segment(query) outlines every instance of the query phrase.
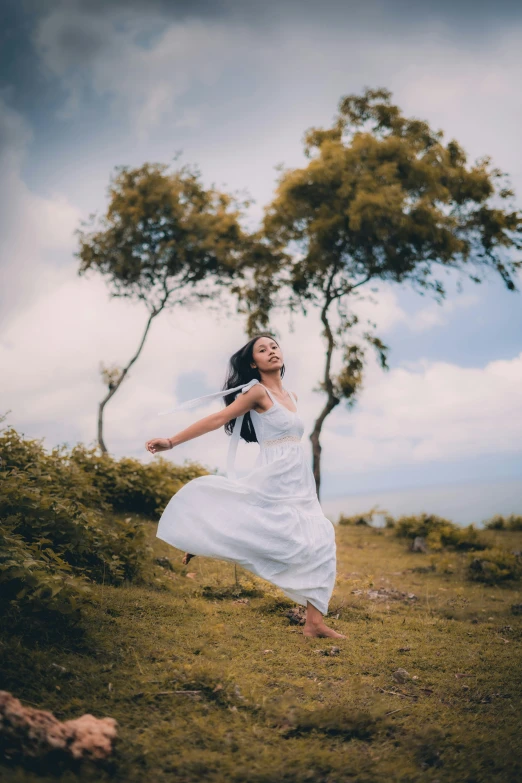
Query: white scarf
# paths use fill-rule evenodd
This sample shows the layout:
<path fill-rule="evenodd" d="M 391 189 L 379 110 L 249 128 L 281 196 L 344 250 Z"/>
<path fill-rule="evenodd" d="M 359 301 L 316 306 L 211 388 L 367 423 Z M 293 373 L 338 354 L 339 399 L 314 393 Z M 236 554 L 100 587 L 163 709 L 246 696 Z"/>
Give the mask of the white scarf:
<path fill-rule="evenodd" d="M 201 401 L 217 397 L 225 397 L 232 393 L 240 391 L 243 393 L 259 382 L 258 378 L 232 388 L 223 390 L 188 400 L 165 411 L 159 413 L 158 415 L 166 415 L 179 410 L 188 409 L 194 407 Z M 230 479 L 236 479 L 235 468 L 235 457 L 240 436 L 244 414 L 236 418 L 233 433 L 230 440 L 227 459 L 227 477 Z"/>

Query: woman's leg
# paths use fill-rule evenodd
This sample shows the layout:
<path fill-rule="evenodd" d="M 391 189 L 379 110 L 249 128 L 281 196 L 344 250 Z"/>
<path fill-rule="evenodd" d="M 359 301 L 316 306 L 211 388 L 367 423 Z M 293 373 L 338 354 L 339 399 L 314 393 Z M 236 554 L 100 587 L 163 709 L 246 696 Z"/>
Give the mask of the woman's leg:
<path fill-rule="evenodd" d="M 346 636 L 335 631 L 327 626 L 324 622 L 322 613 L 308 601 L 307 603 L 306 620 L 303 630 L 303 634 L 308 637 L 321 637 L 346 638 Z"/>

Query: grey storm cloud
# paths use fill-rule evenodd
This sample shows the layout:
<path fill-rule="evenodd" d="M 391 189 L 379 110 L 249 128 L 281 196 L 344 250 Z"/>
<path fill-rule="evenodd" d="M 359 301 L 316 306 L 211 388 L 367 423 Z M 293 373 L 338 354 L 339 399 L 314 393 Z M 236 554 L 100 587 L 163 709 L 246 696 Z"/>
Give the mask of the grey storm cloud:
<path fill-rule="evenodd" d="M 115 12 L 128 12 L 153 11 L 177 18 L 215 18 L 220 20 L 233 17 L 245 20 L 266 19 L 275 25 L 282 14 L 297 14 L 298 19 L 308 14 L 320 16 L 334 14 L 347 22 L 360 16 L 366 9 L 374 12 L 378 10 L 391 16 L 400 16 L 403 21 L 434 17 L 463 18 L 471 24 L 476 19 L 492 19 L 521 18 L 522 8 L 519 0 L 426 0 L 367 0 L 363 3 L 358 0 L 323 0 L 319 3 L 315 0 L 265 0 L 261 2 L 254 0 L 74 0 L 66 5 L 96 15 L 109 15 Z M 61 4 L 62 0 L 43 3 L 33 0 L 35 9 L 44 7 L 48 9 Z"/>
<path fill-rule="evenodd" d="M 95 62 L 98 57 L 114 47 L 114 36 L 126 30 L 138 45 L 146 49 L 170 24 L 200 22 L 211 31 L 214 25 L 221 27 L 230 25 L 230 36 L 250 36 L 250 46 L 280 37 L 282 41 L 281 55 L 285 54 L 283 30 L 312 29 L 325 40 L 331 30 L 333 37 L 346 30 L 347 46 L 352 46 L 355 38 L 361 43 L 367 39 L 369 47 L 376 35 L 385 40 L 394 39 L 400 46 L 400 41 L 432 26 L 448 41 L 466 41 L 466 46 L 480 46 L 480 41 L 495 35 L 496 30 L 522 20 L 522 4 L 517 0 L 444 0 L 419 2 L 415 0 L 322 0 L 267 0 L 263 2 L 239 0 L 51 0 L 43 4 L 30 0 L 29 8 L 34 20 L 32 40 L 50 72 L 63 77 Z"/>
<path fill-rule="evenodd" d="M 361 0 L 216 0 L 24 0 L 3 0 L 1 9 L 0 84 L 18 92 L 14 103 L 29 111 L 41 101 L 46 75 L 52 74 L 61 76 L 88 67 L 104 52 L 110 51 L 114 35 L 127 28 L 131 30 L 137 41 L 146 47 L 169 26 L 178 22 L 200 22 L 209 27 L 229 24 L 238 37 L 248 32 L 251 46 L 277 37 L 281 39 L 284 54 L 284 30 L 313 29 L 323 38 L 331 32 L 335 37 L 344 29 L 348 37 L 347 46 L 353 45 L 354 37 L 371 46 L 375 36 L 401 44 L 405 37 L 410 41 L 419 31 L 432 28 L 447 40 L 479 47 L 482 41 L 492 38 L 499 29 L 505 29 L 522 22 L 522 3 L 518 0 Z M 43 53 L 46 67 L 40 66 Z"/>

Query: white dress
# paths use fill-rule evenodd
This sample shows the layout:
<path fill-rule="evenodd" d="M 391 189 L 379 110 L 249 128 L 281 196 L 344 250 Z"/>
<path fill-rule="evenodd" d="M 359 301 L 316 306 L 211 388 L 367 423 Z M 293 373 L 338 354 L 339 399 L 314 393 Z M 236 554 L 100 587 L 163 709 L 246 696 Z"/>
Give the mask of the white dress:
<path fill-rule="evenodd" d="M 292 412 L 276 400 L 264 386 L 273 404 L 264 414 L 250 410 L 251 419 L 260 447 L 254 468 L 244 476 L 235 479 L 232 465 L 243 417 L 237 417 L 234 428 L 235 442 L 229 453 L 228 477 L 212 475 L 198 477 L 185 484 L 169 501 L 159 521 L 157 537 L 179 549 L 194 554 L 236 563 L 258 576 L 276 585 L 290 599 L 305 606 L 308 601 L 326 616 L 336 577 L 336 543 L 333 523 L 324 516 L 318 499 L 312 470 L 301 443 L 304 427 L 294 396 L 296 411 Z M 258 380 L 253 380 L 240 389 L 244 393 Z"/>

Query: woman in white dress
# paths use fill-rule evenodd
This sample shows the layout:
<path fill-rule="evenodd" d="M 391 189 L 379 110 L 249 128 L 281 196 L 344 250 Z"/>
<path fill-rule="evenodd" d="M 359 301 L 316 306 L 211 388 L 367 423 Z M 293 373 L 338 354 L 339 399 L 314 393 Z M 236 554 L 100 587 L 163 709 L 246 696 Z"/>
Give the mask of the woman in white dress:
<path fill-rule="evenodd" d="M 227 476 L 208 475 L 195 478 L 183 486 L 169 501 L 159 521 L 157 537 L 186 552 L 184 562 L 197 555 L 216 558 L 235 563 L 278 586 L 286 596 L 307 608 L 304 636 L 346 638 L 325 624 L 323 617 L 327 612 L 336 577 L 336 546 L 334 525 L 323 514 L 318 498 L 312 470 L 301 443 L 305 425 L 299 415 L 296 395 L 287 391 L 281 382 L 285 370 L 281 348 L 271 336 L 264 333 L 253 338 L 231 357 L 227 381 L 221 391 L 183 403 L 165 413 L 195 405 L 202 399 L 222 396 L 226 404 L 224 409 L 201 419 L 170 438 L 157 438 L 147 441 L 146 448 L 152 454 L 164 451 L 224 426 L 227 433 L 232 433 L 227 464 Z M 234 468 L 235 453 L 240 435 L 246 442 L 259 442 L 260 450 L 254 468 L 244 476 L 236 478 Z"/>

